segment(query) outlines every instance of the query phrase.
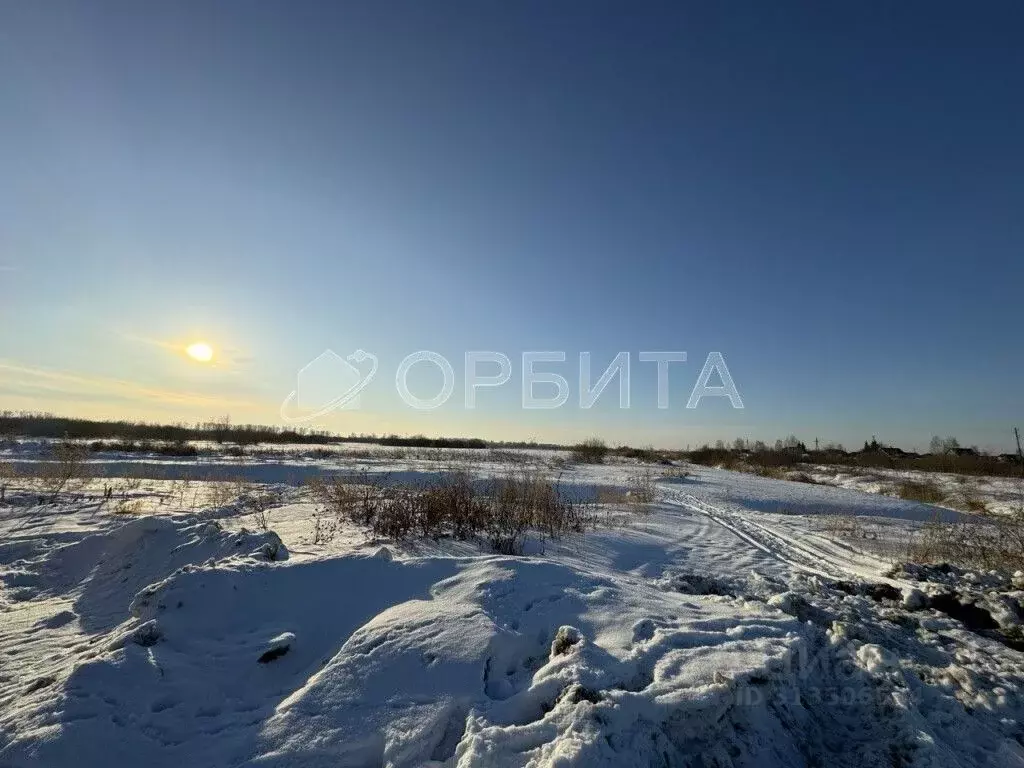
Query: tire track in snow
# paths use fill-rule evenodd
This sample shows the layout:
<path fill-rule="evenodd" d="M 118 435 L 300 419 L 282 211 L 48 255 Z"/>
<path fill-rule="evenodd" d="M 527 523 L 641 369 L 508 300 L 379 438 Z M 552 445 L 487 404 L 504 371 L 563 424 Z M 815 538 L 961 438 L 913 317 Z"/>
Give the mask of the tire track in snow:
<path fill-rule="evenodd" d="M 791 536 L 784 534 L 729 510 L 711 504 L 691 494 L 680 492 L 674 489 L 659 486 L 665 495 L 663 499 L 667 503 L 686 508 L 704 515 L 731 532 L 749 544 L 794 568 L 825 578 L 842 580 L 853 576 L 862 577 L 866 576 L 883 581 L 892 581 L 874 574 L 867 574 L 853 563 L 837 560 L 835 553 L 818 547 L 807 541 L 797 541 Z"/>

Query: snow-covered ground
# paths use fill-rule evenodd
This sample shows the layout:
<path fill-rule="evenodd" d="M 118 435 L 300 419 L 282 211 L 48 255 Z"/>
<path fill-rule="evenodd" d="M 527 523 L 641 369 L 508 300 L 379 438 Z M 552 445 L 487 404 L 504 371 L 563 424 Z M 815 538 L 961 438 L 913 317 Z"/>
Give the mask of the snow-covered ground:
<path fill-rule="evenodd" d="M 92 469 L 102 477 L 49 504 L 11 487 L 0 509 L 0 766 L 417 766 L 421 765 L 1024 766 L 1024 654 L 1015 649 L 1023 593 L 994 575 L 972 578 L 970 590 L 941 582 L 951 578 L 907 569 L 891 572 L 892 558 L 832 536 L 830 519 L 861 515 L 896 538 L 938 514 L 954 520 L 959 513 L 879 495 L 703 468 L 660 468 L 653 503 L 638 505 L 602 491 L 631 488 L 638 465 L 567 466 L 552 452 L 495 453 L 470 468 L 484 478 L 521 461 L 548 468 L 567 494 L 614 502 L 598 506 L 596 529 L 557 540 L 531 539 L 522 558 L 491 554 L 483 542 L 378 540 L 348 521 L 314 543 L 315 500 L 300 482 L 324 473 L 370 471 L 390 482 L 434 477 L 463 456 L 383 453 L 378 456 L 182 460 L 122 457 L 98 458 Z M 264 529 L 238 496 L 257 487 L 276 494 Z"/>
<path fill-rule="evenodd" d="M 805 465 L 799 471 L 817 482 L 867 493 L 891 495 L 896 495 L 900 484 L 905 482 L 933 484 L 945 498 L 938 504 L 947 508 L 977 511 L 983 504 L 987 511 L 999 515 L 1010 514 L 1024 507 L 1024 479 L 1016 477 L 969 476 L 960 474 L 879 468 L 858 468 L 824 465 Z"/>

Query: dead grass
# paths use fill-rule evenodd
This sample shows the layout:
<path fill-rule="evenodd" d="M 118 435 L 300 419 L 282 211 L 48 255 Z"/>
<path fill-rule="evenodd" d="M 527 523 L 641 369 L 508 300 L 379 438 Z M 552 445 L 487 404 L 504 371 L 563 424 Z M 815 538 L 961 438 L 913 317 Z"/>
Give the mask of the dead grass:
<path fill-rule="evenodd" d="M 88 455 L 87 447 L 69 440 L 60 440 L 50 447 L 48 461 L 38 463 L 21 471 L 16 471 L 13 466 L 8 465 L 0 471 L 0 486 L 5 497 L 8 484 L 12 487 L 17 486 L 34 504 L 54 503 L 63 495 L 83 493 L 92 479 L 90 469 L 86 462 Z"/>
<path fill-rule="evenodd" d="M 256 529 L 265 532 L 270 530 L 269 511 L 275 507 L 280 505 L 282 500 L 281 494 L 275 490 L 269 490 L 256 486 L 251 486 L 239 497 L 239 501 L 245 513 L 250 515 Z"/>
<path fill-rule="evenodd" d="M 669 479 L 684 480 L 690 477 L 692 473 L 684 467 L 672 466 L 666 468 L 661 474 L 662 479 Z"/>
<path fill-rule="evenodd" d="M 474 482 L 471 473 L 457 470 L 445 473 L 440 482 L 421 485 L 390 485 L 385 478 L 365 474 L 356 478 L 318 479 L 309 485 L 320 506 L 314 520 L 314 544 L 333 536 L 337 524 L 344 520 L 369 528 L 375 535 L 400 540 L 414 537 L 466 539 L 484 537 L 494 551 L 506 554 L 520 554 L 528 530 L 535 530 L 545 537 L 558 538 L 568 533 L 585 531 L 592 518 L 591 505 L 563 498 L 556 483 L 539 471 L 520 467 L 487 482 Z"/>
<path fill-rule="evenodd" d="M 994 514 L 987 511 L 979 512 L 973 520 L 956 523 L 945 523 L 936 518 L 913 537 L 907 546 L 907 559 L 914 562 L 931 563 L 949 563 L 969 568 L 994 569 L 1010 573 L 1024 569 L 1024 509 L 1019 508 L 1010 514 Z"/>
<path fill-rule="evenodd" d="M 630 477 L 628 484 L 628 496 L 631 502 L 637 505 L 647 505 L 654 501 L 657 495 L 655 482 L 657 477 L 653 470 L 649 467 L 645 467 L 642 471 Z"/>
<path fill-rule="evenodd" d="M 594 437 L 583 441 L 573 446 L 571 450 L 571 455 L 573 460 L 579 463 L 603 463 L 609 451 L 609 449 L 605 442 L 599 438 Z"/>
<path fill-rule="evenodd" d="M 736 464 L 728 468 L 733 469 L 737 469 L 741 471 L 749 471 L 759 476 L 768 478 L 779 479 L 786 479 L 787 475 L 787 469 L 780 466 L 750 465 L 748 470 L 743 470 L 742 465 Z"/>
<path fill-rule="evenodd" d="M 120 499 L 115 502 L 112 510 L 113 514 L 120 515 L 136 515 L 141 514 L 144 510 L 145 505 L 143 499 Z"/>
<path fill-rule="evenodd" d="M 977 494 L 973 492 L 964 492 L 951 500 L 951 505 L 957 508 L 973 514 L 983 514 L 988 512 L 988 504 Z"/>
<path fill-rule="evenodd" d="M 206 497 L 205 502 L 212 507 L 221 507 L 226 506 L 237 500 L 246 491 L 246 485 L 241 478 L 231 478 L 223 480 L 213 481 L 206 484 Z"/>
<path fill-rule="evenodd" d="M 6 495 L 8 488 L 13 482 L 17 478 L 17 474 L 14 468 L 10 463 L 4 462 L 0 462 L 0 503 L 6 502 Z"/>
<path fill-rule="evenodd" d="M 629 503 L 630 498 L 627 492 L 623 489 L 611 487 L 598 487 L 596 495 L 597 503 L 603 505 L 624 505 Z"/>
<path fill-rule="evenodd" d="M 829 534 L 843 538 L 854 539 L 862 538 L 862 528 L 856 515 L 850 514 L 838 514 L 828 516 L 824 525 L 824 530 Z"/>
<path fill-rule="evenodd" d="M 945 495 L 941 488 L 933 481 L 929 480 L 915 481 L 907 480 L 899 483 L 896 487 L 896 494 L 903 499 L 932 504 L 938 504 L 945 500 Z"/>

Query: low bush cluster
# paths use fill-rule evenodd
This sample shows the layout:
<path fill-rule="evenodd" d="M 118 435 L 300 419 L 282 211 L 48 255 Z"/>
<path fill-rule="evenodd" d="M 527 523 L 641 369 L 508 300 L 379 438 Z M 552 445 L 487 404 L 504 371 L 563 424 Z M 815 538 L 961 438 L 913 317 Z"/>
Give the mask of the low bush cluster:
<path fill-rule="evenodd" d="M 898 496 L 903 499 L 932 504 L 937 504 L 942 502 L 945 498 L 945 494 L 939 486 L 934 482 L 929 480 L 919 481 L 912 481 L 908 480 L 900 483 L 896 488 Z"/>
<path fill-rule="evenodd" d="M 200 455 L 197 446 L 181 440 L 166 442 L 162 442 L 146 440 L 119 440 L 117 441 L 94 441 L 88 444 L 89 451 L 96 453 L 112 452 L 127 453 L 138 453 L 162 456 L 181 457 L 192 457 Z"/>
<path fill-rule="evenodd" d="M 630 501 L 638 505 L 645 505 L 654 501 L 657 496 L 656 482 L 657 477 L 650 467 L 645 467 L 639 472 L 629 478 L 629 489 L 628 493 Z"/>
<path fill-rule="evenodd" d="M 957 523 L 944 523 L 937 520 L 929 524 L 912 540 L 908 549 L 908 560 L 921 563 L 949 563 L 965 567 L 1004 571 L 1011 574 L 1019 570 L 1024 570 L 1024 509 L 1019 508 L 1010 514 L 979 513 L 970 520 Z"/>
<path fill-rule="evenodd" d="M 324 513 L 371 529 L 375 535 L 401 540 L 417 536 L 434 538 L 449 537 L 460 539 L 484 537 L 495 551 L 506 554 L 520 554 L 528 530 L 535 530 L 547 537 L 556 538 L 570 532 L 583 532 L 592 516 L 589 504 L 563 498 L 556 485 L 538 472 L 521 469 L 499 478 L 476 482 L 465 472 L 448 472 L 436 483 L 413 486 L 388 484 L 385 479 L 365 474 L 355 478 L 336 478 L 314 482 L 313 491 Z"/>
<path fill-rule="evenodd" d="M 571 454 L 574 461 L 581 463 L 590 463 L 594 464 L 603 463 L 609 452 L 609 448 L 605 442 L 599 438 L 590 438 L 573 446 L 571 450 Z"/>
<path fill-rule="evenodd" d="M 651 447 L 633 447 L 624 445 L 614 449 L 614 455 L 639 462 L 644 463 L 668 462 L 667 456 Z"/>
<path fill-rule="evenodd" d="M 973 451 L 933 453 L 920 455 L 878 445 L 865 445 L 865 451 L 847 452 L 838 447 L 819 450 L 809 450 L 801 443 L 792 438 L 784 445 L 779 444 L 773 449 L 758 443 L 731 448 L 721 444 L 714 447 L 706 446 L 684 453 L 685 458 L 696 464 L 748 471 L 757 467 L 784 467 L 795 468 L 801 464 L 827 464 L 847 467 L 851 470 L 876 468 L 957 474 L 961 475 L 1019 477 L 1024 469 L 1019 457 L 1007 454 L 993 456 Z"/>
<path fill-rule="evenodd" d="M 52 444 L 46 461 L 42 461 L 18 471 L 8 465 L 0 470 L 0 484 L 6 492 L 6 485 L 11 481 L 16 481 L 21 489 L 40 504 L 55 502 L 63 494 L 73 494 L 82 492 L 88 484 L 91 478 L 90 468 L 87 464 L 88 452 L 84 446 L 69 440 L 61 440 Z"/>

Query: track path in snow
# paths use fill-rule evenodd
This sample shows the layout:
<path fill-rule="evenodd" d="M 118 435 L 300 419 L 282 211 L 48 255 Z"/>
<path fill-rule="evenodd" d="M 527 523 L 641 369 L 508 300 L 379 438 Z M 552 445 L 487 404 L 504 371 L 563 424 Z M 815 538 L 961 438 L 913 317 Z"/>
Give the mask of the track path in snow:
<path fill-rule="evenodd" d="M 690 491 L 689 487 L 671 483 L 659 483 L 658 488 L 663 503 L 701 514 L 732 533 L 746 544 L 797 570 L 830 579 L 858 578 L 885 582 L 900 587 L 905 586 L 902 582 L 883 576 L 889 565 L 886 561 L 815 531 L 808 525 L 808 516 L 756 510 L 720 497 L 719 489 L 708 489 L 700 485 L 692 486 L 697 493 L 704 491 L 703 498 Z M 819 488 L 816 492 L 831 502 L 831 488 Z M 726 473 L 723 485 L 727 485 L 733 473 Z M 764 484 L 780 482 L 758 478 Z M 876 509 L 871 509 L 871 514 L 880 515 Z M 742 476 L 739 482 L 748 482 Z"/>

